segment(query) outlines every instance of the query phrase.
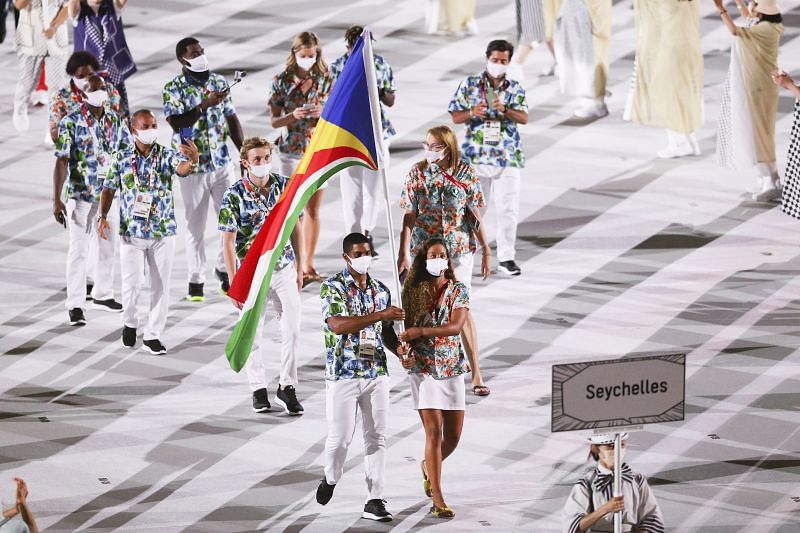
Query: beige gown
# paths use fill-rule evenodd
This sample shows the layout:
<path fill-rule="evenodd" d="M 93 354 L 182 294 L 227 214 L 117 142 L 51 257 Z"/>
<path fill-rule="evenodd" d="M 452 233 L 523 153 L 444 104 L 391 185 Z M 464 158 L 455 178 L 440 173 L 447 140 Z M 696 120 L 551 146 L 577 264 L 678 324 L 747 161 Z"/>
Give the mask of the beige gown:
<path fill-rule="evenodd" d="M 685 134 L 692 133 L 701 127 L 703 119 L 703 60 L 700 41 L 699 20 L 699 0 L 634 0 L 636 32 L 636 53 L 632 88 L 626 104 L 624 119 L 645 125 L 659 127 Z"/>

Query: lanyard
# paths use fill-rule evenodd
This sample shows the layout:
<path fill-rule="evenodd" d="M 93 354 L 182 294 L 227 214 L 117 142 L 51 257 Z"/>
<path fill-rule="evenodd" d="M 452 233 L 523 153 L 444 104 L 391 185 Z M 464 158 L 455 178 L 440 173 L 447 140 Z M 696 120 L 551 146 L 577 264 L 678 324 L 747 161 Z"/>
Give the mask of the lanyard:
<path fill-rule="evenodd" d="M 439 312 L 438 305 L 439 301 L 449 285 L 449 282 L 444 283 L 438 290 L 435 298 L 431 306 L 430 313 L 435 322 L 438 317 Z"/>
<path fill-rule="evenodd" d="M 459 181 L 444 169 L 445 168 L 440 167 L 440 171 L 445 178 L 453 184 L 466 192 L 467 192 L 467 186 Z"/>
<path fill-rule="evenodd" d="M 286 96 L 287 99 L 300 88 L 300 87 L 307 79 L 312 79 L 312 86 L 306 94 L 304 94 L 306 102 L 310 101 L 315 93 L 317 83 L 317 79 L 310 75 L 300 80 L 298 76 L 299 81 L 287 91 Z"/>
<path fill-rule="evenodd" d="M 159 161 L 159 149 L 158 145 L 154 145 L 151 151 L 151 155 L 153 155 L 153 159 L 149 174 L 149 186 L 148 190 L 153 190 L 155 185 L 155 176 Z M 131 163 L 134 180 L 137 190 L 141 191 L 141 187 L 137 169 L 137 156 L 136 149 L 134 149 L 131 160 Z M 143 160 L 148 159 L 142 153 Z"/>
<path fill-rule="evenodd" d="M 106 147 L 97 136 L 95 129 L 90 122 L 90 118 L 85 102 L 81 101 L 81 111 L 96 148 L 100 148 L 107 152 Z M 113 137 L 113 125 L 110 116 L 104 112 L 106 120 L 107 138 L 109 142 Z"/>
<path fill-rule="evenodd" d="M 486 76 L 483 74 L 480 85 L 482 101 L 487 104 L 487 106 L 491 107 L 491 103 L 487 100 L 487 88 L 486 90 L 487 83 Z M 508 80 L 504 80 L 500 85 L 499 89 L 504 90 L 508 87 Z M 492 88 L 492 93 L 499 92 Z"/>
<path fill-rule="evenodd" d="M 266 204 L 263 199 L 263 195 L 259 193 L 250 181 L 249 176 L 247 176 L 242 179 L 242 181 L 246 190 L 249 194 L 253 202 L 257 204 L 259 208 L 267 214 L 269 213 L 270 209 Z"/>

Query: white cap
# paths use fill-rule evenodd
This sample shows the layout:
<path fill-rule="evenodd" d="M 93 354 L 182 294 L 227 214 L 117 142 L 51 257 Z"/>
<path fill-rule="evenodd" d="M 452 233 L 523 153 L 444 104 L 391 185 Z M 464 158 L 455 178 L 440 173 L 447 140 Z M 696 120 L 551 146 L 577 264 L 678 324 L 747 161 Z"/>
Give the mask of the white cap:
<path fill-rule="evenodd" d="M 777 0 L 757 0 L 756 10 L 760 13 L 767 15 L 772 15 L 779 14 L 780 10 L 778 5 Z"/>
<path fill-rule="evenodd" d="M 588 442 L 593 445 L 602 445 L 613 444 L 615 441 L 615 434 L 603 434 L 601 435 L 593 435 L 588 438 Z M 629 435 L 626 431 L 620 435 L 621 440 L 628 440 Z"/>

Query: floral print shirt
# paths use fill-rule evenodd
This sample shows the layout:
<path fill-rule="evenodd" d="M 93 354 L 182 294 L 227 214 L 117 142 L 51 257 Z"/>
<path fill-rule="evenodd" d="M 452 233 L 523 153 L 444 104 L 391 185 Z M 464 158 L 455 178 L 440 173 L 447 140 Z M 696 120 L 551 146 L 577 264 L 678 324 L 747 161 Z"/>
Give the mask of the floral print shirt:
<path fill-rule="evenodd" d="M 236 232 L 236 253 L 239 260 L 243 259 L 270 212 L 277 203 L 282 193 L 289 182 L 289 178 L 272 172 L 268 182 L 268 193 L 265 195 L 257 191 L 250 183 L 246 176 L 232 185 L 224 194 L 219 215 L 219 221 L 218 230 L 225 232 Z M 287 242 L 275 268 L 277 272 L 295 261 L 295 256 L 291 243 Z"/>
<path fill-rule="evenodd" d="M 300 89 L 301 81 L 293 74 L 285 70 L 274 77 L 271 88 L 271 93 L 268 104 L 277 107 L 282 115 L 288 114 L 307 104 L 324 105 L 329 95 L 331 84 L 330 76 L 317 74 L 312 70 L 309 74 L 313 81 L 312 87 L 304 94 Z M 301 157 L 309 143 L 318 120 L 317 118 L 308 117 L 299 120 L 286 127 L 288 133 L 279 140 L 278 145 L 281 154 L 285 154 L 295 157 Z"/>
<path fill-rule="evenodd" d="M 480 75 L 467 77 L 458 87 L 448 107 L 448 112 L 467 111 L 484 101 L 489 107 L 486 120 L 473 116 L 466 124 L 466 133 L 462 146 L 463 154 L 475 165 L 481 164 L 499 167 L 524 167 L 525 160 L 517 123 L 492 110 L 486 95 L 487 91 L 491 92 L 487 75 L 484 73 Z M 499 95 L 505 106 L 509 109 L 527 111 L 527 103 L 525 90 L 520 83 L 506 77 L 494 92 Z M 497 144 L 484 143 L 484 133 L 489 121 L 500 121 L 500 139 Z"/>
<path fill-rule="evenodd" d="M 410 342 L 415 358 L 415 363 L 408 373 L 429 374 L 435 379 L 444 379 L 470 372 L 470 368 L 465 357 L 460 335 L 446 337 L 422 337 Z M 449 323 L 452 312 L 457 309 L 469 309 L 469 295 L 467 287 L 461 282 L 448 280 L 441 303 L 437 303 L 432 310 L 425 314 L 417 327 L 439 327 Z"/>
<path fill-rule="evenodd" d="M 375 332 L 376 344 L 376 353 L 374 358 L 360 358 L 359 352 L 360 333 L 336 335 L 330 328 L 327 322 L 328 318 L 342 316 L 362 316 L 385 309 L 391 305 L 391 296 L 387 287 L 382 283 L 371 276 L 367 276 L 367 288 L 363 292 L 358 286 L 347 267 L 344 270 L 332 276 L 322 283 L 320 291 L 322 306 L 323 328 L 326 353 L 326 380 L 355 379 L 360 378 L 371 379 L 388 374 L 385 349 L 382 338 L 383 322 L 378 322 L 366 328 Z"/>
<path fill-rule="evenodd" d="M 75 110 L 79 110 L 83 101 L 82 93 L 75 86 L 71 79 L 68 85 L 60 89 L 51 96 L 50 104 L 49 117 L 50 122 L 57 124 L 65 116 L 69 113 Z M 109 104 L 111 109 L 115 112 L 121 114 L 121 100 L 119 92 L 113 86 L 110 82 L 106 81 L 106 85 L 109 96 Z"/>
<path fill-rule="evenodd" d="M 220 104 L 208 108 L 192 126 L 191 139 L 199 150 L 199 160 L 196 173 L 205 173 L 226 167 L 231 160 L 227 144 L 229 133 L 226 118 L 236 113 L 230 94 Z M 184 72 L 165 85 L 162 93 L 164 113 L 166 117 L 183 114 L 200 105 L 201 101 L 213 91 L 224 91 L 230 87 L 224 77 L 212 71 L 204 85 L 195 84 Z M 174 132 L 173 137 L 173 148 L 177 149 L 181 141 L 179 132 Z"/>
<path fill-rule="evenodd" d="M 411 251 L 412 257 L 418 253 L 424 243 L 432 238 L 444 239 L 451 257 L 458 257 L 475 251 L 477 247 L 473 231 L 473 218 L 469 210 L 475 211 L 485 206 L 484 196 L 473 166 L 462 158 L 456 167 L 456 172 L 452 174 L 452 169 L 443 169 L 436 164 L 417 163 L 405 178 L 404 187 L 401 194 L 400 208 L 416 213 L 416 222 L 411 234 Z"/>
<path fill-rule="evenodd" d="M 59 122 L 57 138 L 55 144 L 55 157 L 60 158 L 68 158 L 67 198 L 91 202 L 96 202 L 103 187 L 103 176 L 97 170 L 108 169 L 119 152 L 127 153 L 133 144 L 132 136 L 126 124 L 117 113 L 112 112 L 107 103 L 99 120 L 88 110 L 88 106 L 81 106 L 67 115 Z"/>
<path fill-rule="evenodd" d="M 382 56 L 374 54 L 374 61 L 378 90 L 383 90 L 395 93 L 396 89 L 392 68 Z M 384 104 L 380 103 L 382 126 L 384 139 L 388 139 L 396 135 L 396 131 L 393 127 L 387 115 Z M 346 53 L 334 61 L 330 66 L 329 70 L 332 82 L 336 80 L 341 73 L 350 54 Z"/>
<path fill-rule="evenodd" d="M 134 147 L 118 156 L 112 164 L 108 179 L 104 182 L 104 189 L 119 190 L 120 221 L 119 228 L 120 235 L 127 238 L 156 239 L 175 235 L 177 226 L 174 209 L 173 178 L 176 174 L 179 163 L 187 158 L 176 151 L 155 143 L 147 158 Z M 152 194 L 151 209 L 147 218 L 134 216 L 134 206 L 140 193 Z"/>

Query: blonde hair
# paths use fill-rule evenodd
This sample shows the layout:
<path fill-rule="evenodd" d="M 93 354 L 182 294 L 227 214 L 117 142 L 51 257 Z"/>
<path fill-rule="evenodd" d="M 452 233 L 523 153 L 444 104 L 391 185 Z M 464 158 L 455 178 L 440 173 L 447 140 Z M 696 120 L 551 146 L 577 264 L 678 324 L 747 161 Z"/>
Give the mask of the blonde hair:
<path fill-rule="evenodd" d="M 454 175 L 457 165 L 461 158 L 460 150 L 456 134 L 448 125 L 438 125 L 427 130 L 426 134 L 434 137 L 440 142 L 446 146 L 446 151 L 440 166 L 444 168 L 450 167 Z M 423 171 L 428 165 L 427 160 L 423 159 L 419 164 Z M 448 163 L 445 167 L 445 162 Z"/>
<path fill-rule="evenodd" d="M 248 137 L 244 140 L 240 149 L 240 156 L 241 160 L 248 160 L 247 154 L 251 150 L 257 148 L 262 148 L 267 147 L 272 154 L 274 146 L 270 141 L 263 137 Z"/>
<path fill-rule="evenodd" d="M 314 48 L 316 52 L 316 61 L 311 70 L 320 75 L 327 77 L 328 73 L 328 67 L 323 58 L 321 45 L 318 36 L 313 32 L 308 31 L 298 34 L 294 39 L 286 61 L 287 66 L 286 70 L 292 73 L 296 73 L 298 68 L 295 54 L 304 48 Z"/>

